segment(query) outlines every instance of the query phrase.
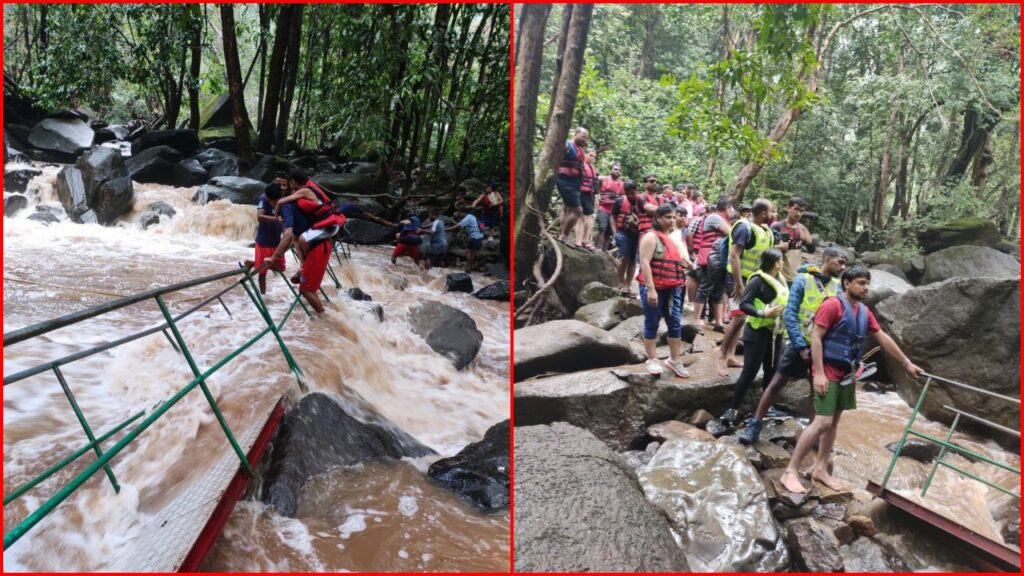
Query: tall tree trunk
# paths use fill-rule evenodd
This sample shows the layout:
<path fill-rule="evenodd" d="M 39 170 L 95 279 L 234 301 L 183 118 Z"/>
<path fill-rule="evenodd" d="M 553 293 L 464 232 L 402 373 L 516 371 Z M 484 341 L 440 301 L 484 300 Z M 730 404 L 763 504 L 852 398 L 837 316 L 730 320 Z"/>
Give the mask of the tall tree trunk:
<path fill-rule="evenodd" d="M 18 6 L 18 10 L 23 30 L 24 30 L 25 62 L 16 79 L 20 83 L 23 79 L 22 73 L 27 70 L 31 72 L 32 60 L 32 47 L 31 36 L 32 38 L 29 16 L 29 5 L 23 5 Z M 32 79 L 30 73 L 29 75 L 29 83 Z"/>
<path fill-rule="evenodd" d="M 552 78 L 552 92 L 549 101 L 548 114 L 545 120 L 545 125 L 549 124 L 554 107 L 554 103 L 557 99 L 558 91 L 567 39 L 573 11 L 574 4 L 564 4 L 563 12 L 556 55 L 554 74 Z"/>
<path fill-rule="evenodd" d="M 533 145 L 536 132 L 536 116 L 544 43 L 544 30 L 552 5 L 548 4 L 523 4 L 520 26 L 516 31 L 518 50 L 515 55 L 514 118 L 513 151 L 514 213 L 517 219 L 523 214 L 523 205 L 533 177 Z"/>
<path fill-rule="evenodd" d="M 267 39 L 269 35 L 269 9 L 267 5 L 259 3 L 258 7 L 261 41 L 259 47 L 260 67 L 259 78 L 257 113 L 257 126 L 262 126 L 262 116 L 265 92 L 265 81 L 267 50 Z"/>
<path fill-rule="evenodd" d="M 960 145 L 953 158 L 944 176 L 946 184 L 954 184 L 961 179 L 972 162 L 981 155 L 990 136 L 991 131 L 999 120 L 998 116 L 988 113 L 983 113 L 971 107 L 963 111 L 963 125 L 960 138 Z"/>
<path fill-rule="evenodd" d="M 406 102 L 401 99 L 393 99 L 390 113 L 392 121 L 386 148 L 388 152 L 386 163 L 386 177 L 390 179 L 395 167 L 395 161 L 402 156 L 402 137 L 403 127 L 407 126 L 406 120 Z M 407 53 L 411 35 L 411 26 L 415 12 L 415 8 L 393 5 L 391 14 L 392 22 L 391 32 L 392 36 L 392 44 L 396 47 L 397 53 Z M 399 58 L 395 68 L 392 72 L 390 86 L 399 86 L 405 77 L 408 65 L 408 58 Z M 401 9 L 405 10 L 404 18 L 399 19 L 399 13 Z"/>
<path fill-rule="evenodd" d="M 250 141 L 242 88 L 242 75 L 238 55 L 232 4 L 220 4 L 223 34 L 225 65 L 227 73 L 235 136 L 238 143 L 240 162 L 247 167 L 252 165 L 253 159 Z"/>
<path fill-rule="evenodd" d="M 899 111 L 898 107 L 893 107 L 886 125 L 879 175 L 879 182 L 874 197 L 872 215 L 870 220 L 872 225 L 876 227 L 882 227 L 884 220 L 884 214 L 891 173 L 892 144 L 894 127 L 898 122 Z"/>
<path fill-rule="evenodd" d="M 653 78 L 654 74 L 654 43 L 662 17 L 662 11 L 659 4 L 651 4 L 647 6 L 651 11 L 645 25 L 645 34 L 637 74 L 637 79 L 649 78 Z"/>
<path fill-rule="evenodd" d="M 292 24 L 293 5 L 281 5 L 275 28 L 275 38 L 268 71 L 267 84 L 262 116 L 259 126 L 258 143 L 258 151 L 266 153 L 270 153 L 275 139 L 275 131 L 278 109 L 283 82 L 285 57 L 289 41 L 289 34 Z"/>
<path fill-rule="evenodd" d="M 201 70 L 202 26 L 199 4 L 189 5 L 190 16 L 191 44 L 191 61 L 188 88 L 190 108 L 190 115 L 189 128 L 199 133 L 200 125 L 200 97 L 199 78 Z"/>
<path fill-rule="evenodd" d="M 303 14 L 304 4 L 294 4 L 290 28 L 288 49 L 285 64 L 284 74 L 278 120 L 275 136 L 275 151 L 279 153 L 287 153 L 287 144 L 288 128 L 292 110 L 292 102 L 294 94 L 300 60 L 300 53 L 303 22 Z"/>
<path fill-rule="evenodd" d="M 458 12 L 463 7 L 456 5 L 440 4 L 437 9 L 438 17 L 435 22 L 435 34 L 438 40 L 433 46 L 434 50 L 432 67 L 440 76 L 447 67 L 448 49 L 447 51 L 448 33 L 457 16 Z M 443 81 L 437 81 L 431 84 L 431 93 L 424 116 L 422 147 L 420 154 L 420 161 L 423 166 L 427 164 L 433 124 L 436 120 L 435 116 L 440 103 Z"/>
<path fill-rule="evenodd" d="M 550 121 L 533 183 L 528 189 L 524 209 L 517 217 L 515 236 L 518 245 L 515 257 L 516 285 L 522 285 L 529 276 L 533 264 L 538 256 L 540 233 L 543 222 L 543 216 L 549 209 L 556 168 L 564 154 L 565 138 L 570 128 L 578 94 L 579 84 L 584 62 L 584 54 L 594 6 L 590 3 L 575 6 L 567 40 L 565 58 L 561 75 L 558 99 L 552 103 L 554 110 Z"/>

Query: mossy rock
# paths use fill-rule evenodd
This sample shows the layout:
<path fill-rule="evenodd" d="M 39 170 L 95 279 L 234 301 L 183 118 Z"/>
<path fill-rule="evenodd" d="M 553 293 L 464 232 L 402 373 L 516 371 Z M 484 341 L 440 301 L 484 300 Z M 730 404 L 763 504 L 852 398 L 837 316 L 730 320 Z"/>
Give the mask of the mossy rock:
<path fill-rule="evenodd" d="M 199 134 L 199 140 L 203 143 L 226 138 L 234 138 L 235 134 L 233 125 L 225 126 L 212 126 L 200 129 Z M 256 131 L 250 126 L 249 131 L 251 143 L 255 143 L 257 138 Z"/>
<path fill-rule="evenodd" d="M 1002 241 L 1000 234 L 995 224 L 991 221 L 975 217 L 967 217 L 942 224 L 938 226 L 926 229 L 918 233 L 918 242 L 926 255 L 952 246 L 969 245 L 998 248 Z"/>

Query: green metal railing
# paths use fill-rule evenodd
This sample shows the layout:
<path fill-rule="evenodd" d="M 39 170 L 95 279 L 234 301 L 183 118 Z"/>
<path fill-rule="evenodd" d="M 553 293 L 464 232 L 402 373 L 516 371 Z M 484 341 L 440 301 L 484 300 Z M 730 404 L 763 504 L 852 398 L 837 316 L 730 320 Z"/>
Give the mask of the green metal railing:
<path fill-rule="evenodd" d="M 914 421 L 934 380 L 1016 405 L 1019 414 L 1021 400 L 926 373 L 922 373 L 927 379 L 915 405 L 907 425 L 899 441 L 880 488 L 884 491 L 904 446 L 908 436 L 912 435 L 942 447 L 933 465 L 921 492 L 922 498 L 926 495 L 939 466 L 943 466 L 1015 498 L 1020 499 L 1019 492 L 1015 493 L 993 482 L 954 465 L 944 460 L 947 451 L 952 451 L 976 460 L 981 461 L 1020 476 L 1020 470 L 958 445 L 952 442 L 952 437 L 962 417 L 1006 434 L 1020 438 L 1020 432 L 995 423 L 980 417 L 943 404 L 943 408 L 956 414 L 944 440 L 912 429 Z"/>
<path fill-rule="evenodd" d="M 89 442 L 84 446 L 13 491 L 3 499 L 5 506 L 90 451 L 95 452 L 96 460 L 4 535 L 4 551 L 21 538 L 102 468 L 116 493 L 120 486 L 109 464 L 112 459 L 180 400 L 197 387 L 201 389 L 231 446 L 245 469 L 252 475 L 253 469 L 207 385 L 207 380 L 217 371 L 268 334 L 274 334 L 288 366 L 302 389 L 306 390 L 302 372 L 282 339 L 280 331 L 301 298 L 285 279 L 295 298 L 279 323 L 275 324 L 249 270 L 243 268 L 151 290 L 6 333 L 3 338 L 4 347 L 9 346 L 91 318 L 152 299 L 156 301 L 164 320 L 162 324 L 104 344 L 35 366 L 4 378 L 4 387 L 50 370 L 54 373 Z M 155 406 L 149 414 L 119 441 L 105 451 L 102 447 L 103 443 L 147 414 L 145 409 L 96 437 L 59 367 L 158 332 L 163 332 L 177 352 L 184 356 L 194 377 L 187 385 L 167 400 Z M 198 366 L 178 328 L 180 321 L 217 300 L 233 319 L 231 313 L 221 297 L 238 286 L 242 287 L 267 325 L 263 330 L 204 371 Z M 167 294 L 239 276 L 227 287 L 177 316 L 172 315 L 164 299 Z"/>

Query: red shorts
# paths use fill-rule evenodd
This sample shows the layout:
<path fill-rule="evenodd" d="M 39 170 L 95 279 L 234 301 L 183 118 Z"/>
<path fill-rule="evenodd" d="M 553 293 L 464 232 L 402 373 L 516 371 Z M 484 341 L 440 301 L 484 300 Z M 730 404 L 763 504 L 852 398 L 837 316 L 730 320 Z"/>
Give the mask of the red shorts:
<path fill-rule="evenodd" d="M 254 267 L 257 268 L 274 254 L 276 247 L 268 247 L 257 244 L 255 244 L 255 250 Z M 284 271 L 286 266 L 284 255 L 282 253 L 275 261 L 271 268 L 271 269 L 279 271 Z M 266 275 L 269 270 L 263 270 L 259 275 Z"/>
<path fill-rule="evenodd" d="M 408 256 L 418 263 L 420 258 L 420 253 L 419 246 L 411 245 L 407 245 L 399 243 L 395 247 L 392 253 L 392 258 L 397 258 L 403 256 Z"/>
<path fill-rule="evenodd" d="M 308 252 L 304 260 L 301 272 L 303 281 L 300 285 L 300 290 L 307 292 L 315 292 L 319 289 L 332 253 L 332 242 L 329 240 L 325 240 L 314 247 Z"/>

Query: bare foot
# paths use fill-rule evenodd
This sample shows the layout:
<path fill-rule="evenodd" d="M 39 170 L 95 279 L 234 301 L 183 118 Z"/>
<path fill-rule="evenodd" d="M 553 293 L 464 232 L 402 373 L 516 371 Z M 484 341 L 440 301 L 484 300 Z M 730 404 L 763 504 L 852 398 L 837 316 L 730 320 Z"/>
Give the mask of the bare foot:
<path fill-rule="evenodd" d="M 730 356 L 727 361 L 727 366 L 734 368 L 743 368 L 743 363 L 739 360 L 734 357 Z"/>
<path fill-rule="evenodd" d="M 787 491 L 797 494 L 802 494 L 808 491 L 801 482 L 797 473 L 786 470 L 780 478 L 780 480 L 783 486 Z"/>
<path fill-rule="evenodd" d="M 827 471 L 816 469 L 811 470 L 811 476 L 812 480 L 819 482 L 822 484 L 835 491 L 842 491 L 848 489 L 847 484 L 832 476 Z"/>
<path fill-rule="evenodd" d="M 717 359 L 718 375 L 724 377 L 729 375 L 729 371 L 725 361 L 719 356 Z"/>

